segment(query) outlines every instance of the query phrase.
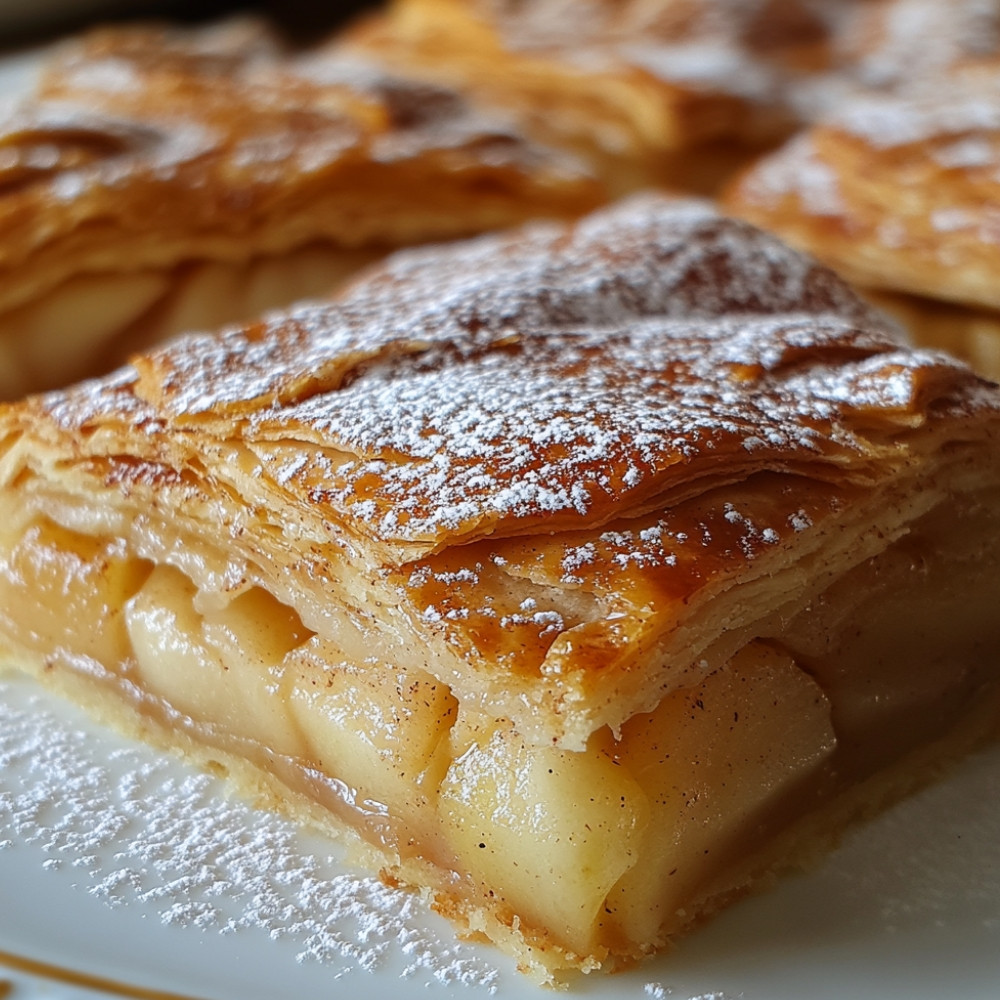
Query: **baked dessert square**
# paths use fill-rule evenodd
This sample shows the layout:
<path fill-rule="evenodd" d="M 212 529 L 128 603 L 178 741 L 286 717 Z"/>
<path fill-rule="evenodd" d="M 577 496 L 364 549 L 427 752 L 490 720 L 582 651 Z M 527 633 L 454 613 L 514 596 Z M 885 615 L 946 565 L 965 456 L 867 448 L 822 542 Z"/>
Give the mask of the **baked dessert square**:
<path fill-rule="evenodd" d="M 863 91 L 895 92 L 916 79 L 934 79 L 962 60 L 1000 50 L 1000 10 L 979 0 L 961 0 L 945 5 L 928 0 L 656 0 L 587 0 L 569 4 L 564 0 L 392 0 L 338 35 L 337 43 L 471 95 L 477 102 L 503 108 L 517 118 L 530 135 L 582 155 L 618 194 L 647 185 L 712 195 L 733 171 Z"/>
<path fill-rule="evenodd" d="M 787 136 L 797 119 L 783 98 L 783 84 L 790 67 L 824 63 L 830 25 L 823 18 L 810 18 L 799 3 L 790 18 L 769 18 L 763 4 L 724 2 L 643 3 L 590 0 L 570 11 L 562 0 L 545 0 L 528 5 L 492 0 L 397 0 L 348 28 L 342 43 L 473 95 L 477 101 L 511 110 L 531 134 L 576 152 L 588 159 L 618 194 L 650 184 L 709 194 L 734 167 Z"/>
<path fill-rule="evenodd" d="M 375 60 L 345 53 L 334 43 L 304 51 L 289 51 L 259 22 L 236 21 L 200 28 L 136 26 L 94 30 L 58 46 L 43 67 L 37 89 L 0 111 L 0 396 L 10 398 L 110 370 L 133 352 L 177 333 L 255 318 L 270 308 L 329 294 L 349 276 L 398 246 L 462 237 L 538 217 L 574 218 L 606 200 L 605 188 L 577 158 L 526 137 L 510 116 L 476 107 L 455 90 L 408 77 Z"/>
<path fill-rule="evenodd" d="M 1000 65 L 995 56 L 953 66 L 948 73 L 893 95 L 873 95 L 852 102 L 749 169 L 727 190 L 724 201 L 730 211 L 770 229 L 833 266 L 885 308 L 895 313 L 919 343 L 944 348 L 964 358 L 989 377 L 1000 378 L 1000 255 L 997 242 L 998 169 L 1000 165 L 1000 119 L 995 111 L 1000 97 Z"/>
<path fill-rule="evenodd" d="M 828 848 L 844 825 L 928 779 L 934 768 L 994 734 L 999 706 L 1000 390 L 948 356 L 902 345 L 893 326 L 824 266 L 702 202 L 647 195 L 568 224 L 546 223 L 453 246 L 399 252 L 337 298 L 215 336 L 194 335 L 142 356 L 111 376 L 0 408 L 0 640 L 4 665 L 28 671 L 116 725 L 228 773 L 247 794 L 349 839 L 387 881 L 421 889 L 462 928 L 508 949 L 534 978 L 556 984 L 581 971 L 613 970 L 660 949 L 738 895 Z"/>

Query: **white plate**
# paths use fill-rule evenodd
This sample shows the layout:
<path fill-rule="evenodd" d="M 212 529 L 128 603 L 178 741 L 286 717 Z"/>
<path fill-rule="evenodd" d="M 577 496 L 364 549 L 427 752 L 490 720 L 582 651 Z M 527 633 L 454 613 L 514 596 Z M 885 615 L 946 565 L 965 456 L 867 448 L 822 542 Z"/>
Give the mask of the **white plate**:
<path fill-rule="evenodd" d="M 167 991 L 207 1000 L 257 1000 L 359 997 L 378 1000 L 448 997 L 535 1000 L 548 994 L 525 983 L 507 961 L 488 948 L 455 943 L 448 926 L 409 895 L 394 894 L 344 868 L 330 843 L 304 836 L 277 819 L 225 800 L 223 786 L 151 751 L 114 737 L 25 679 L 0 680 L 0 953 L 139 989 Z M 971 759 L 947 780 L 852 834 L 823 868 L 738 905 L 666 956 L 622 977 L 583 980 L 575 992 L 588 997 L 755 1000 L 992 1000 L 1000 996 L 1000 749 Z M 71 1000 L 117 995 L 109 990 L 83 990 L 47 976 L 5 966 L 0 956 L 0 990 L 11 984 L 10 1000 Z M 32 55 L 0 64 L 0 94 L 28 87 L 36 64 Z"/>
<path fill-rule="evenodd" d="M 391 892 L 342 866 L 331 843 L 301 834 L 275 817 L 226 799 L 222 785 L 173 760 L 111 735 L 28 680 L 16 677 L 0 680 L 0 952 L 129 985 L 209 1000 L 363 997 L 372 1000 L 448 997 L 534 1000 L 550 994 L 529 985 L 493 949 L 454 942 L 450 928 L 408 894 Z M 585 978 L 574 992 L 589 997 L 668 997 L 675 1000 L 995 1000 L 1000 993 L 1000 754 L 999 750 L 975 756 L 944 781 L 853 833 L 823 867 L 736 906 L 668 955 L 623 976 Z M 11 1000 L 96 996 L 0 965 L 0 979 L 16 984 Z"/>

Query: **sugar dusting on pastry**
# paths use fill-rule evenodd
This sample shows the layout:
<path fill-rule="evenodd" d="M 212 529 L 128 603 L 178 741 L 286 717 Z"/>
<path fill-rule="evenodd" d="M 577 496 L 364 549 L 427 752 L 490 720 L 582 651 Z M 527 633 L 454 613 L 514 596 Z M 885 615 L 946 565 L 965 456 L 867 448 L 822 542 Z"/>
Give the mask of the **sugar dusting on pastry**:
<path fill-rule="evenodd" d="M 847 210 L 836 171 L 819 156 L 810 133 L 802 133 L 782 147 L 779 155 L 763 158 L 740 181 L 740 195 L 749 203 L 773 210 L 783 197 L 793 193 L 816 216 L 839 216 Z"/>
<path fill-rule="evenodd" d="M 340 373 L 382 353 L 391 360 L 434 343 L 468 356 L 488 348 L 503 348 L 509 335 L 552 332 L 556 335 L 618 327 L 650 317 L 710 320 L 733 314 L 831 313 L 845 322 L 878 331 L 888 329 L 886 319 L 866 305 L 831 272 L 751 226 L 721 218 L 704 202 L 641 196 L 584 220 L 573 230 L 541 224 L 528 227 L 511 236 L 485 237 L 464 243 L 460 249 L 434 248 L 397 255 L 333 307 L 311 306 L 273 319 L 262 328 L 190 340 L 156 355 L 152 374 L 162 381 L 162 398 L 169 412 L 179 415 L 276 394 L 308 373 L 318 373 L 333 362 Z M 704 321 L 704 341 L 724 337 Z"/>
<path fill-rule="evenodd" d="M 514 236 L 487 237 L 460 247 L 399 255 L 333 306 L 308 306 L 254 328 L 187 340 L 144 361 L 133 391 L 169 421 L 195 420 L 206 426 L 234 408 L 244 414 L 250 437 L 321 444 L 305 461 L 301 453 L 261 460 L 261 471 L 283 485 L 305 488 L 312 502 L 332 505 L 383 537 L 416 540 L 478 524 L 559 514 L 587 517 L 621 495 L 681 479 L 725 452 L 747 468 L 786 467 L 798 461 L 866 462 L 867 445 L 854 434 L 849 402 L 853 383 L 895 347 L 891 326 L 829 272 L 752 227 L 721 218 L 702 202 L 641 197 L 590 218 L 573 230 L 540 224 Z M 823 360 L 829 352 L 856 357 L 828 371 Z M 916 367 L 941 368 L 941 359 L 926 357 Z M 49 404 L 65 411 L 68 399 L 56 395 Z M 884 408 L 897 410 L 904 402 L 894 397 Z"/>
<path fill-rule="evenodd" d="M 876 149 L 886 149 L 924 142 L 938 143 L 951 137 L 967 140 L 970 132 L 996 132 L 1000 127 L 1000 105 L 997 100 L 1000 90 L 1000 78 L 985 78 L 977 73 L 967 80 L 957 77 L 938 82 L 937 89 L 904 98 L 892 96 L 874 96 L 853 102 L 832 117 L 831 124 L 859 137 Z"/>
<path fill-rule="evenodd" d="M 996 377 L 991 351 L 990 316 L 1000 305 L 996 284 L 991 278 L 1000 237 L 1000 214 L 996 210 L 1000 157 L 1000 68 L 994 58 L 954 67 L 947 74 L 931 75 L 902 91 L 855 96 L 822 121 L 755 165 L 731 188 L 726 202 L 732 211 L 775 232 L 816 255 L 862 287 L 882 295 L 888 309 L 896 306 L 918 342 L 936 344 L 972 361 L 983 374 Z M 945 324 L 940 308 L 928 310 L 906 300 L 901 294 L 985 311 L 982 315 L 954 313 Z"/>

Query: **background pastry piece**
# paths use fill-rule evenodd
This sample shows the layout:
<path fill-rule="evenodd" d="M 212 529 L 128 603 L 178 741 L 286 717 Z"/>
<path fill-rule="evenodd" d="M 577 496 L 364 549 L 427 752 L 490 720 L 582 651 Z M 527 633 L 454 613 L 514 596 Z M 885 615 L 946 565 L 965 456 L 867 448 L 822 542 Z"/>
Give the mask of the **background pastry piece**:
<path fill-rule="evenodd" d="M 574 5 L 571 15 L 558 0 L 522 7 L 488 0 L 400 0 L 394 7 L 305 54 L 291 55 L 259 24 L 245 21 L 197 31 L 135 28 L 94 32 L 68 44 L 43 73 L 38 93 L 0 120 L 0 395 L 12 396 L 109 367 L 132 350 L 184 329 L 216 326 L 301 297 L 326 293 L 341 279 L 394 246 L 459 236 L 539 216 L 574 216 L 612 195 L 649 183 L 706 189 L 751 155 L 860 87 L 898 88 L 903 82 L 899 52 L 906 49 L 910 74 L 927 77 L 968 54 L 979 55 L 996 35 L 995 10 L 973 2 L 949 5 L 947 20 L 925 0 L 816 4 L 802 0 L 684 0 Z"/>
<path fill-rule="evenodd" d="M 302 297 L 328 293 L 348 274 L 396 246 L 461 236 L 539 216 L 576 216 L 605 198 L 604 188 L 572 157 L 529 140 L 501 113 L 486 114 L 446 87 L 412 81 L 330 45 L 318 54 L 287 55 L 260 26 L 236 23 L 194 31 L 131 27 L 99 31 L 70 43 L 44 72 L 36 94 L 18 102 L 0 118 L 0 393 L 9 396 L 105 370 L 131 349 L 185 329 L 214 327 Z"/>
<path fill-rule="evenodd" d="M 945 5 L 932 0 L 861 0 L 838 40 L 837 62 L 850 67 L 851 76 L 866 90 L 891 91 L 909 88 L 945 74 L 954 66 L 976 59 L 993 59 L 1000 51 L 1000 4 L 995 0 L 953 0 Z"/>
<path fill-rule="evenodd" d="M 734 164 L 786 134 L 793 123 L 779 98 L 780 60 L 822 45 L 825 28 L 809 19 L 798 3 L 787 20 L 763 29 L 773 62 L 745 42 L 764 4 L 601 2 L 570 3 L 548 0 L 527 5 L 486 0 L 402 0 L 349 30 L 347 38 L 359 48 L 474 93 L 478 98 L 513 110 L 533 133 L 584 153 L 620 191 L 655 183 L 709 191 Z"/>
<path fill-rule="evenodd" d="M 949 74 L 904 95 L 870 97 L 849 105 L 748 170 L 731 188 L 723 200 L 730 210 L 772 230 L 831 264 L 904 321 L 918 342 L 940 346 L 966 358 L 991 377 L 1000 377 L 1000 115 L 1000 62 L 983 60 L 952 68 Z"/>
<path fill-rule="evenodd" d="M 506 0 L 394 0 L 387 9 L 359 22 L 344 39 L 361 50 L 475 94 L 476 98 L 512 110 L 533 134 L 586 155 L 618 191 L 653 184 L 710 194 L 738 165 L 863 89 L 893 90 L 910 80 L 939 74 L 957 60 L 996 49 L 1000 12 L 993 3 L 965 0 L 943 6 L 926 0 L 846 0 L 834 3 L 799 0 L 541 0 L 528 4 Z"/>
<path fill-rule="evenodd" d="M 954 359 L 901 346 L 891 325 L 826 267 L 704 203 L 645 196 L 588 216 L 574 225 L 547 223 L 456 245 L 398 252 L 331 302 L 299 308 L 246 327 L 182 338 L 110 376 L 0 408 L 0 663 L 25 669 L 129 729 L 226 768 L 256 794 L 330 828 L 346 825 L 367 845 L 384 877 L 430 889 L 443 912 L 507 947 L 541 979 L 628 963 L 658 948 L 784 863 L 824 848 L 847 821 L 906 789 L 995 729 L 999 703 L 1000 391 Z"/>

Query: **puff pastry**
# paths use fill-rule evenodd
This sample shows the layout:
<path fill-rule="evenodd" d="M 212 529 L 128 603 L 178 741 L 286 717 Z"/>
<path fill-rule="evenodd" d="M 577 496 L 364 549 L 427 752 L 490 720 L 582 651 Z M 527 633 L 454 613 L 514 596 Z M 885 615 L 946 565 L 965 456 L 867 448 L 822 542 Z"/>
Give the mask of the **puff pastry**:
<path fill-rule="evenodd" d="M 726 194 L 725 203 L 733 212 L 769 228 L 828 262 L 904 320 L 917 340 L 963 355 L 990 377 L 1000 377 L 1000 257 L 998 250 L 1000 187 L 1000 62 L 984 60 L 952 68 L 948 76 L 905 95 L 879 95 L 851 104 L 749 169 Z"/>
<path fill-rule="evenodd" d="M 226 768 L 246 788 L 328 828 L 352 829 L 387 879 L 424 887 L 459 924 L 510 949 L 535 977 L 553 982 L 575 970 L 614 969 L 653 951 L 780 865 L 824 847 L 848 820 L 924 779 L 928 766 L 992 734 L 997 713 L 1000 391 L 948 357 L 901 346 L 893 327 L 826 268 L 700 202 L 641 196 L 570 225 L 548 223 L 455 246 L 399 252 L 331 304 L 308 306 L 223 335 L 186 337 L 103 379 L 0 408 L 0 629 L 4 662 L 26 669 L 123 727 Z"/>
<path fill-rule="evenodd" d="M 652 183 L 709 193 L 735 165 L 786 135 L 796 120 L 781 98 L 783 73 L 789 64 L 824 61 L 813 51 L 824 48 L 830 26 L 810 17 L 799 3 L 790 17 L 767 21 L 763 3 L 649 3 L 596 0 L 569 5 L 561 0 L 545 0 L 528 5 L 492 0 L 400 0 L 350 29 L 344 43 L 475 94 L 477 99 L 513 110 L 532 133 L 585 155 L 619 192 Z"/>
<path fill-rule="evenodd" d="M 656 0 L 535 0 L 530 5 L 509 0 L 394 0 L 388 8 L 364 19 L 338 41 L 512 111 L 533 135 L 583 154 L 618 192 L 652 184 L 711 194 L 737 166 L 864 90 L 895 91 L 915 79 L 930 79 L 960 60 L 1000 50 L 1000 10 L 980 0 L 958 0 L 945 6 L 932 0 Z"/>
<path fill-rule="evenodd" d="M 537 217 L 575 217 L 603 201 L 606 192 L 582 163 L 525 137 L 508 115 L 478 109 L 448 87 L 415 81 L 329 44 L 321 52 L 287 53 L 259 24 L 238 22 L 195 30 L 143 27 L 100 30 L 72 41 L 53 58 L 34 93 L 0 116 L 0 395 L 9 397 L 111 368 L 131 351 L 175 333 L 254 317 L 267 308 L 327 293 L 357 268 L 401 245 L 463 236 Z"/>

